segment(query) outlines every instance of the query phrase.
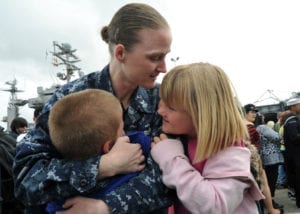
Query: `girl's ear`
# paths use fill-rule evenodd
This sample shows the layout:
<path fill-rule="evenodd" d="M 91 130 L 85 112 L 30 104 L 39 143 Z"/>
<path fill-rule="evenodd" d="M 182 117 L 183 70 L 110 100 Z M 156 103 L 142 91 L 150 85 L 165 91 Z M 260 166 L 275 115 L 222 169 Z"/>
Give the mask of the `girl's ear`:
<path fill-rule="evenodd" d="M 113 146 L 113 142 L 111 141 L 106 141 L 103 146 L 102 151 L 104 154 L 108 153 L 112 147 Z"/>
<path fill-rule="evenodd" d="M 115 47 L 115 52 L 114 50 L 115 57 L 118 61 L 123 62 L 124 62 L 125 58 L 125 49 L 124 45 L 120 44 L 117 44 Z"/>

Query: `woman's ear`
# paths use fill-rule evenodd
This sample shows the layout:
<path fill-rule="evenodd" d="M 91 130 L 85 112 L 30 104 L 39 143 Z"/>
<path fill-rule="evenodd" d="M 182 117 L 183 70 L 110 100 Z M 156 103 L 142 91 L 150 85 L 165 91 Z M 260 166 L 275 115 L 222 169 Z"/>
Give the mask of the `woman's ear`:
<path fill-rule="evenodd" d="M 112 147 L 113 146 L 113 142 L 111 141 L 106 141 L 103 146 L 102 151 L 104 154 L 108 153 Z"/>
<path fill-rule="evenodd" d="M 118 61 L 123 62 L 124 62 L 125 58 L 125 50 L 126 52 L 124 45 L 120 44 L 116 44 L 118 45 L 115 45 L 115 52 L 114 50 L 115 57 Z"/>

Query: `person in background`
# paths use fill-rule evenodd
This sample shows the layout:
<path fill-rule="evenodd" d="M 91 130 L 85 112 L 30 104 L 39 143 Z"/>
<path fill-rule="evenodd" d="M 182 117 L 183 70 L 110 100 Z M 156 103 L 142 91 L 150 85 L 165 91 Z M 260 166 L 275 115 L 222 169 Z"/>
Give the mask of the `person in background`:
<path fill-rule="evenodd" d="M 13 162 L 15 154 L 16 140 L 12 136 L 5 132 L 3 127 L 0 126 L 0 214 L 23 214 L 23 205 L 14 197 L 14 193 L 13 170 Z"/>
<path fill-rule="evenodd" d="M 259 152 L 259 138 L 260 138 L 259 134 L 256 129 L 254 124 L 257 116 L 258 110 L 254 104 L 248 104 L 244 106 L 245 117 L 245 121 L 244 119 L 246 126 L 247 126 L 250 137 L 250 140 L 253 145 L 256 146 L 256 147 Z"/>
<path fill-rule="evenodd" d="M 43 108 L 36 108 L 34 111 L 33 117 L 34 125 L 37 123 L 37 120 L 41 113 L 42 109 Z M 19 142 L 26 136 L 27 132 L 24 132 L 18 135 L 16 141 Z"/>
<path fill-rule="evenodd" d="M 33 120 L 36 125 L 38 119 L 42 112 L 42 107 L 38 107 L 36 108 L 35 108 L 33 116 Z"/>
<path fill-rule="evenodd" d="M 256 128 L 260 135 L 260 142 L 259 140 L 260 148 L 260 155 L 262 162 L 263 167 L 268 181 L 268 184 L 272 199 L 275 195 L 276 185 L 278 174 L 278 165 L 284 162 L 284 160 L 280 150 L 280 142 L 282 138 L 279 133 L 275 131 L 267 125 L 270 119 L 261 114 L 257 117 L 258 124 Z M 273 198 L 272 201 L 274 208 L 283 209 L 283 205 L 278 204 Z"/>
<path fill-rule="evenodd" d="M 249 150 L 251 154 L 251 171 L 260 187 L 265 197 L 265 199 L 264 200 L 257 203 L 259 214 L 264 214 L 265 208 L 267 212 L 269 214 L 283 214 L 285 210 L 281 209 L 277 209 L 273 207 L 273 204 L 269 186 L 265 171 L 264 171 L 260 155 L 259 154 L 256 147 L 249 141 L 246 141 L 246 146 Z"/>
<path fill-rule="evenodd" d="M 274 121 L 270 120 L 267 122 L 267 126 L 271 128 L 272 129 L 274 129 L 275 123 Z"/>
<path fill-rule="evenodd" d="M 284 132 L 283 127 L 283 122 L 288 114 L 290 114 L 290 111 L 282 111 L 284 112 L 280 112 L 278 116 L 278 120 L 276 124 L 275 125 L 274 130 L 278 132 L 282 138 L 282 139 L 280 143 L 280 150 L 284 158 L 284 163 L 280 164 L 278 168 L 278 177 L 276 187 L 278 189 L 283 189 L 288 187 L 287 180 L 286 170 L 286 166 L 285 161 L 286 161 L 285 148 L 283 137 Z"/>
<path fill-rule="evenodd" d="M 15 186 L 15 196 L 25 204 L 34 206 L 52 201 L 70 197 L 93 189 L 105 181 L 104 179 L 119 174 L 140 171 L 139 175 L 133 178 L 126 184 L 108 194 L 102 200 L 75 199 L 76 202 L 69 211 L 73 213 L 82 213 L 82 206 L 92 210 L 104 206 L 101 212 L 120 213 L 138 213 L 142 211 L 148 213 L 159 207 L 163 208 L 170 205 L 169 197 L 161 197 L 166 189 L 162 182 L 159 168 L 150 157 L 145 160 L 139 144 L 115 144 L 113 149 L 106 154 L 95 156 L 87 160 L 79 161 L 67 161 L 63 160 L 53 145 L 49 136 L 48 119 L 51 109 L 55 102 L 68 94 L 89 88 L 106 90 L 116 96 L 122 105 L 124 126 L 125 132 L 142 131 L 148 136 L 157 135 L 161 130 L 161 118 L 157 113 L 159 98 L 158 94 L 159 84 L 155 83 L 158 75 L 166 72 L 166 56 L 170 51 L 172 37 L 169 25 L 163 16 L 155 9 L 147 4 L 137 3 L 129 3 L 120 8 L 113 17 L 108 26 L 103 27 L 101 31 L 102 39 L 108 44 L 108 48 L 111 58 L 108 65 L 104 67 L 102 71 L 91 73 L 64 85 L 56 91 L 44 107 L 37 124 L 18 145 L 14 166 Z M 86 206 L 85 201 L 91 202 Z M 127 157 L 136 157 L 133 160 Z"/>
<path fill-rule="evenodd" d="M 282 208 L 276 208 L 273 206 L 273 202 L 266 174 L 261 161 L 259 147 L 260 147 L 259 143 L 260 135 L 256 128 L 254 124 L 258 121 L 257 118 L 258 110 L 255 105 L 250 103 L 244 106 L 244 113 L 245 115 L 244 122 L 248 130 L 249 138 L 251 145 L 255 146 L 255 150 L 256 151 L 252 152 L 252 156 L 258 156 L 254 153 L 257 153 L 259 157 L 257 162 L 255 161 L 258 166 L 259 170 L 255 172 L 257 170 L 252 171 L 253 174 L 257 174 L 256 179 L 257 183 L 260 184 L 261 189 L 265 198 L 264 200 L 260 200 L 257 204 L 259 208 L 261 214 L 265 213 L 264 212 L 264 207 L 267 209 L 268 213 L 277 214 L 282 213 L 284 212 Z M 254 149 L 250 149 L 251 152 Z M 250 147 L 252 146 L 248 146 L 248 148 Z"/>
<path fill-rule="evenodd" d="M 163 118 L 162 129 L 164 133 L 176 135 L 180 135 L 182 141 L 168 138 L 165 134 L 155 137 L 151 153 L 154 159 L 159 165 L 162 171 L 164 183 L 170 188 L 175 189 L 179 200 L 175 205 L 175 213 L 258 213 L 255 201 L 264 198 L 250 171 L 250 152 L 245 146 L 247 131 L 235 101 L 232 86 L 227 76 L 221 68 L 208 63 L 193 63 L 175 67 L 164 76 L 160 89 L 161 99 L 158 112 Z"/>
<path fill-rule="evenodd" d="M 280 122 L 280 115 L 283 113 L 281 112 L 277 112 L 277 118 L 276 116 L 277 120 L 274 125 L 273 127 L 274 131 L 278 132 L 279 134 L 280 125 L 281 127 Z"/>
<path fill-rule="evenodd" d="M 17 137 L 21 134 L 25 133 L 26 131 L 27 126 L 28 128 L 28 123 L 26 119 L 22 117 L 17 117 L 13 119 L 10 126 L 11 131 L 9 133 L 13 138 L 17 139 Z"/>
<path fill-rule="evenodd" d="M 295 190 L 296 207 L 300 208 L 300 151 L 300 121 L 298 116 L 300 115 L 300 97 L 296 98 L 293 98 L 287 101 L 287 106 L 290 112 L 286 117 L 287 118 L 283 121 L 284 137 L 284 142 L 286 149 L 286 165 L 287 171 L 288 185 Z"/>

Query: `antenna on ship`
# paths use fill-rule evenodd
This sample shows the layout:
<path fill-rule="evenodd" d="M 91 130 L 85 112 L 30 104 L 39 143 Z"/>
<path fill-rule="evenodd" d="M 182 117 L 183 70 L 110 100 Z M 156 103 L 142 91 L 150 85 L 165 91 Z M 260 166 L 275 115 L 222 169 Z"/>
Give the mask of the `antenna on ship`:
<path fill-rule="evenodd" d="M 71 45 L 67 43 L 63 43 L 59 44 L 58 42 L 54 41 L 53 42 L 53 52 L 51 52 L 53 56 L 53 60 L 52 64 L 55 66 L 65 65 L 66 69 L 66 73 L 57 72 L 57 77 L 62 80 L 69 82 L 74 74 L 74 70 L 78 72 L 79 77 L 83 76 L 83 72 L 79 71 L 82 70 L 74 64 L 81 61 L 75 54 L 76 50 L 77 49 L 72 49 Z"/>
<path fill-rule="evenodd" d="M 82 61 L 75 55 L 76 49 L 72 49 L 71 45 L 67 43 L 59 43 L 55 41 L 53 41 L 53 51 L 49 51 L 52 55 L 52 63 L 55 67 L 56 66 L 64 65 L 65 67 L 66 73 L 60 72 L 57 73 L 57 77 L 61 80 L 69 82 L 74 74 L 75 71 L 77 71 L 79 77 L 83 76 L 83 73 L 80 68 L 75 65 L 75 63 Z M 41 86 L 37 87 L 37 89 L 38 97 L 29 99 L 28 105 L 31 109 L 32 108 L 42 107 L 52 95 L 60 86 L 61 85 L 58 84 L 54 85 L 49 88 L 45 88 L 45 89 Z M 46 51 L 46 58 L 48 55 L 48 51 Z"/>
<path fill-rule="evenodd" d="M 28 103 L 28 107 L 36 109 L 42 107 L 52 95 L 60 86 L 59 84 L 53 85 L 49 88 L 43 88 L 42 86 L 38 86 L 37 89 L 38 96 L 34 98 L 30 98 L 27 100 L 17 99 L 17 92 L 23 92 L 23 90 L 19 90 L 16 86 L 18 81 L 15 79 L 4 83 L 11 87 L 8 89 L 0 89 L 0 91 L 6 91 L 11 93 L 10 98 L 7 109 L 7 116 L 3 116 L 2 122 L 7 122 L 7 130 L 10 131 L 10 127 L 11 121 L 15 118 L 19 116 L 19 106 L 23 106 Z M 72 76 L 74 76 L 74 72 L 77 71 L 79 77 L 83 76 L 83 73 L 80 68 L 73 64 L 82 61 L 75 55 L 76 49 L 72 49 L 71 45 L 67 43 L 63 43 L 59 44 L 58 42 L 53 41 L 53 47 L 54 51 L 52 52 L 53 58 L 53 65 L 56 66 L 65 65 L 66 69 L 66 73 L 60 73 L 62 72 L 57 73 L 57 77 L 62 80 L 69 82 Z M 46 59 L 48 55 L 48 51 L 46 51 Z"/>
<path fill-rule="evenodd" d="M 272 92 L 274 91 L 269 89 L 265 91 L 254 103 L 262 102 L 269 99 L 275 100 L 277 102 L 281 102 L 281 100 Z M 269 96 L 265 97 L 266 93 L 267 95 Z"/>

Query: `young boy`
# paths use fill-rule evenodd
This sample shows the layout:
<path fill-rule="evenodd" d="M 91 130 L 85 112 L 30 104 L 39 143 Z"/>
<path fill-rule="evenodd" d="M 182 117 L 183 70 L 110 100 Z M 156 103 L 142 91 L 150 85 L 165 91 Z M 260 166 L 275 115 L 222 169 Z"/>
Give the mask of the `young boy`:
<path fill-rule="evenodd" d="M 70 94 L 57 101 L 51 110 L 49 117 L 49 126 L 50 136 L 54 146 L 64 159 L 69 160 L 83 160 L 100 154 L 107 153 L 116 141 L 120 141 L 124 143 L 140 143 L 142 147 L 145 157 L 148 153 L 149 155 L 151 140 L 141 132 L 133 132 L 124 137 L 122 113 L 122 108 L 117 98 L 110 93 L 103 90 L 95 89 L 86 89 L 86 90 Z M 136 173 L 129 173 L 125 175 L 118 175 L 108 179 L 107 185 L 98 189 L 87 196 L 94 198 L 100 198 L 138 174 Z M 52 202 L 48 204 L 46 209 L 48 213 L 54 213 L 58 210 L 62 210 L 62 202 Z"/>

